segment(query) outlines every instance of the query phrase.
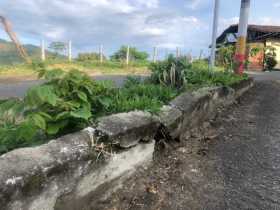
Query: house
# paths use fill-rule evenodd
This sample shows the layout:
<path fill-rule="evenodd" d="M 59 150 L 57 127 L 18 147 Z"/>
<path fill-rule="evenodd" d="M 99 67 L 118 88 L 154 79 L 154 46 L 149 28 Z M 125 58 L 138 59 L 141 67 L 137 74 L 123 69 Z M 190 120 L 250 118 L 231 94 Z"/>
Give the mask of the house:
<path fill-rule="evenodd" d="M 255 48 L 260 48 L 262 49 L 267 46 L 271 46 L 275 48 L 277 56 L 276 55 L 277 64 L 276 68 L 280 68 L 280 26 L 257 25 L 248 25 L 247 42 L 247 52 L 250 52 L 250 49 Z M 237 40 L 238 24 L 232 25 L 225 30 L 217 39 L 217 45 L 221 45 L 223 44 L 227 45 L 231 44 L 235 44 Z M 264 67 L 264 51 L 260 51 L 260 52 L 253 56 L 248 56 L 249 61 L 248 68 L 250 70 L 259 71 L 263 71 Z"/>

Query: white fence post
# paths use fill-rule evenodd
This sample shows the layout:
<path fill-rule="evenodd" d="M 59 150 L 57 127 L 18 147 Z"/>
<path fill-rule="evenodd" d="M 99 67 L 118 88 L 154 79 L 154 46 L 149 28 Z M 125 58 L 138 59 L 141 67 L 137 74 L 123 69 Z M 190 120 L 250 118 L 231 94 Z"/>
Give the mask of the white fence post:
<path fill-rule="evenodd" d="M 176 49 L 176 58 L 179 58 L 180 56 L 180 50 L 178 46 Z"/>
<path fill-rule="evenodd" d="M 46 60 L 45 49 L 45 42 L 42 38 L 41 43 L 41 60 L 44 61 Z"/>
<path fill-rule="evenodd" d="M 99 52 L 100 59 L 100 63 L 103 63 L 103 45 L 100 45 Z"/>
<path fill-rule="evenodd" d="M 128 44 L 127 48 L 126 57 L 126 64 L 129 65 L 130 49 L 130 47 Z"/>
<path fill-rule="evenodd" d="M 202 58 L 203 54 L 203 50 L 200 50 L 199 59 L 200 61 Z"/>
<path fill-rule="evenodd" d="M 153 54 L 153 62 L 156 63 L 157 61 L 157 56 L 158 52 L 157 51 L 157 47 L 154 47 Z"/>
<path fill-rule="evenodd" d="M 72 60 L 72 42 L 71 39 L 68 43 L 68 59 L 70 63 Z"/>

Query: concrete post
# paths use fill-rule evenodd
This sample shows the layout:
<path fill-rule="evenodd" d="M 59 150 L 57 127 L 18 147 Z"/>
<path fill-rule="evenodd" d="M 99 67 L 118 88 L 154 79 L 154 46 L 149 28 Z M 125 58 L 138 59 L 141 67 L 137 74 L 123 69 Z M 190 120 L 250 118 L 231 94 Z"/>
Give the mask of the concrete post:
<path fill-rule="evenodd" d="M 218 30 L 219 18 L 220 2 L 220 0 L 215 0 L 214 13 L 213 28 L 212 35 L 212 39 L 211 52 L 209 64 L 210 64 L 210 68 L 213 68 L 215 66 L 216 52 L 216 42 Z"/>
<path fill-rule="evenodd" d="M 176 58 L 178 59 L 180 56 L 180 50 L 178 46 L 176 49 Z"/>
<path fill-rule="evenodd" d="M 201 60 L 203 55 L 203 50 L 201 48 L 199 56 L 199 60 Z"/>
<path fill-rule="evenodd" d="M 158 52 L 157 51 L 157 47 L 154 47 L 153 54 L 153 62 L 156 63 L 157 61 L 157 56 Z"/>
<path fill-rule="evenodd" d="M 42 38 L 41 43 L 41 60 L 44 61 L 46 60 L 45 49 L 45 42 Z"/>
<path fill-rule="evenodd" d="M 103 45 L 100 45 L 99 52 L 100 59 L 100 63 L 103 63 Z"/>
<path fill-rule="evenodd" d="M 126 64 L 129 65 L 129 59 L 130 55 L 129 57 L 130 51 L 130 47 L 128 44 L 127 48 L 126 57 Z"/>
<path fill-rule="evenodd" d="M 68 59 L 70 63 L 72 60 L 72 42 L 71 39 L 68 43 Z"/>
<path fill-rule="evenodd" d="M 244 71 L 244 69 L 246 58 L 246 43 L 247 35 L 248 23 L 250 7 L 250 0 L 241 0 L 241 4 L 240 15 L 238 30 L 238 39 L 236 44 L 235 63 L 235 73 L 238 74 L 242 75 Z"/>

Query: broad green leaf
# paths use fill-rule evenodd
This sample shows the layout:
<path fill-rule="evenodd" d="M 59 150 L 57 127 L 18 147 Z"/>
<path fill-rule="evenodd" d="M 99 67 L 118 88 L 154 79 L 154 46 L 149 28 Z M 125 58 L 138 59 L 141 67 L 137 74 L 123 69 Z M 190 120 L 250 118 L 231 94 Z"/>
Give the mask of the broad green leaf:
<path fill-rule="evenodd" d="M 89 106 L 84 105 L 84 106 L 81 107 L 81 108 L 74 111 L 71 111 L 70 114 L 72 117 L 79 118 L 86 120 L 87 120 L 92 116 L 91 111 Z"/>
<path fill-rule="evenodd" d="M 17 140 L 23 140 L 27 142 L 31 142 L 34 138 L 38 131 L 38 129 L 31 123 L 29 122 L 31 121 L 25 121 L 25 122 L 21 124 L 17 130 Z"/>
<path fill-rule="evenodd" d="M 48 135 L 54 135 L 56 134 L 68 124 L 68 120 L 64 120 L 62 121 L 50 123 L 47 125 L 47 129 L 46 131 Z"/>
<path fill-rule="evenodd" d="M 62 112 L 58 114 L 55 118 L 55 120 L 58 120 L 56 121 L 61 120 L 68 118 L 69 116 L 70 118 L 70 113 L 66 111 L 64 112 Z"/>
<path fill-rule="evenodd" d="M 25 99 L 26 104 L 32 107 L 36 107 L 46 103 L 47 104 L 49 104 L 55 107 L 59 99 L 58 97 L 55 93 L 54 87 L 50 85 L 40 85 L 42 86 L 38 86 L 30 88 L 27 93 Z"/>
<path fill-rule="evenodd" d="M 36 126 L 43 130 L 46 130 L 46 122 L 44 118 L 45 117 L 40 116 L 42 115 L 36 114 L 32 114 L 30 118 L 33 120 L 35 126 Z"/>

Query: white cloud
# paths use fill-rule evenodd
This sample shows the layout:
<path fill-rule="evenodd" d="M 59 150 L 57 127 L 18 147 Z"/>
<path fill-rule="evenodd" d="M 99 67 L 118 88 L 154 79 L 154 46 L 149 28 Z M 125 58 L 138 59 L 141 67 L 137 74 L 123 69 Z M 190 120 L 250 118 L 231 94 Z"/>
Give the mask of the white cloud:
<path fill-rule="evenodd" d="M 191 9 L 194 10 L 198 8 L 202 2 L 202 0 L 188 0 L 185 5 L 186 7 Z"/>
<path fill-rule="evenodd" d="M 44 34 L 47 38 L 54 39 L 63 39 L 63 38 L 65 35 L 65 30 L 64 28 L 60 28 L 56 27 L 58 28 L 52 28 L 44 33 Z"/>
<path fill-rule="evenodd" d="M 208 26 L 195 16 L 189 15 L 181 15 L 171 10 L 161 8 L 160 0 L 57 0 L 14 0 L 12 1 L 0 1 L 0 12 L 8 17 L 13 24 L 15 30 L 19 35 L 22 40 L 30 39 L 39 40 L 45 38 L 47 42 L 72 40 L 73 46 L 76 50 L 85 50 L 97 49 L 99 44 L 103 44 L 107 53 L 116 50 L 120 45 L 127 44 L 134 45 L 143 49 L 150 49 L 156 45 L 169 48 L 174 48 L 177 46 L 194 47 L 197 43 L 201 47 L 203 38 L 208 32 Z M 208 45 L 208 40 L 204 39 L 203 44 Z"/>
<path fill-rule="evenodd" d="M 257 19 L 252 21 L 253 24 L 268 25 L 280 25 L 280 20 L 279 18 L 265 17 L 261 17 Z"/>

